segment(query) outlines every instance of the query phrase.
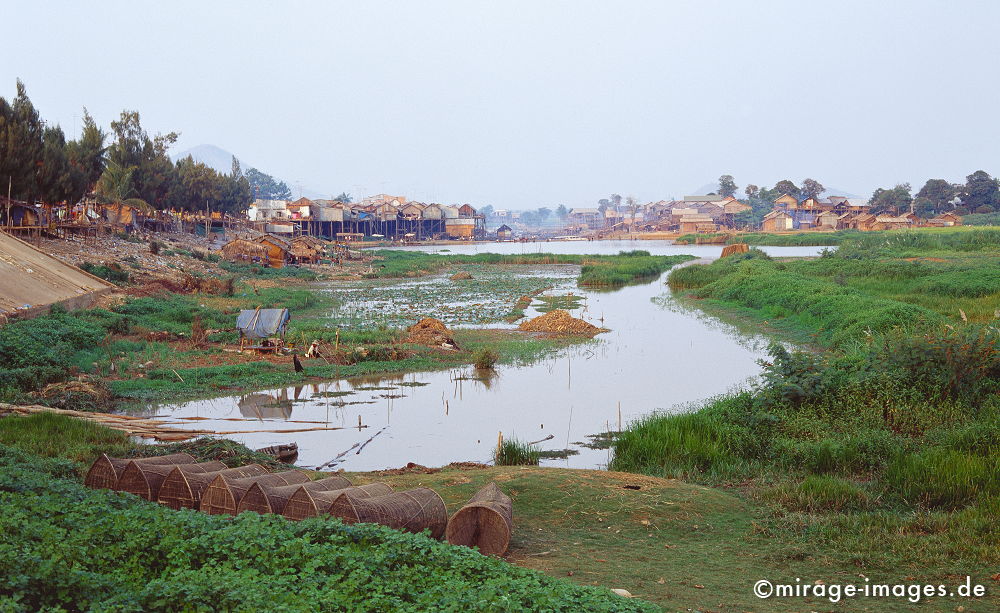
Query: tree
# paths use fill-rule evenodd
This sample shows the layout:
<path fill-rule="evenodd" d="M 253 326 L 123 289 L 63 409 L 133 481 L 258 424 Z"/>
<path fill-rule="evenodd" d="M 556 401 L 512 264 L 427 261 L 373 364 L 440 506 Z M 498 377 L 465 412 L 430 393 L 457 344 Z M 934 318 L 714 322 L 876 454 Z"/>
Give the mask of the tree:
<path fill-rule="evenodd" d="M 800 196 L 802 199 L 811 198 L 817 198 L 825 191 L 825 187 L 817 181 L 807 177 L 803 182 L 802 188 L 800 191 Z"/>
<path fill-rule="evenodd" d="M 252 197 L 256 199 L 275 200 L 290 200 L 292 196 L 291 191 L 283 181 L 278 181 L 273 177 L 254 168 L 251 168 L 246 171 L 246 176 L 250 183 L 252 192 Z M 343 193 L 342 196 L 350 197 Z"/>
<path fill-rule="evenodd" d="M 218 176 L 218 180 L 221 184 L 221 190 L 220 210 L 231 213 L 243 212 L 251 202 L 251 192 L 249 182 L 243 173 L 238 159 L 233 156 L 232 161 L 231 174 Z"/>
<path fill-rule="evenodd" d="M 905 211 L 909 210 L 913 199 L 911 195 L 911 187 L 909 183 L 901 183 L 890 189 L 877 188 L 869 202 L 872 214 L 879 214 L 889 212 L 898 215 Z"/>
<path fill-rule="evenodd" d="M 967 176 L 967 181 L 961 192 L 962 204 L 972 212 L 990 212 L 1000 209 L 1000 187 L 997 180 L 984 171 L 979 170 Z"/>
<path fill-rule="evenodd" d="M 914 213 L 919 217 L 926 219 L 934 216 L 937 210 L 935 203 L 927 197 L 919 196 L 914 199 L 912 207 Z"/>
<path fill-rule="evenodd" d="M 719 195 L 726 197 L 733 197 L 738 188 L 732 176 L 728 174 L 721 175 L 718 180 L 719 190 Z"/>
<path fill-rule="evenodd" d="M 491 205 L 486 205 L 481 207 L 478 212 L 485 218 L 490 218 L 493 214 L 495 208 Z"/>
<path fill-rule="evenodd" d="M 744 189 L 747 199 L 748 200 L 752 200 L 758 196 L 760 189 L 757 185 L 752 184 L 748 184 Z"/>
<path fill-rule="evenodd" d="M 537 210 L 537 214 L 540 221 L 544 223 L 552 214 L 552 210 L 547 207 L 541 207 Z"/>
<path fill-rule="evenodd" d="M 106 203 L 115 205 L 118 218 L 121 218 L 122 209 L 126 205 L 146 211 L 150 209 L 149 204 L 138 198 L 134 198 L 135 190 L 133 183 L 133 177 L 136 167 L 123 167 L 116 162 L 109 160 L 97 184 L 96 189 L 97 196 Z"/>
<path fill-rule="evenodd" d="M 608 199 L 599 199 L 598 202 L 598 210 L 603 214 L 611 205 L 611 201 Z"/>
<path fill-rule="evenodd" d="M 351 195 L 345 192 L 342 192 L 332 200 L 341 202 L 347 204 L 351 203 L 353 200 Z"/>
<path fill-rule="evenodd" d="M 610 197 L 610 203 L 613 208 L 617 211 L 621 204 L 622 200 L 622 196 L 618 194 L 612 194 Z"/>
<path fill-rule="evenodd" d="M 93 190 L 104 169 L 107 148 L 105 142 L 107 135 L 96 123 L 85 107 L 84 110 L 82 131 L 78 140 L 70 141 L 66 147 L 67 158 L 72 169 L 74 194 L 72 198 L 74 202 L 87 193 Z"/>
<path fill-rule="evenodd" d="M 559 219 L 563 220 L 567 217 L 568 213 L 568 209 L 564 204 L 560 204 L 556 209 L 556 214 Z"/>
<path fill-rule="evenodd" d="M 934 213 L 939 213 L 953 208 L 951 202 L 955 197 L 958 191 L 958 187 L 943 179 L 929 179 L 917 193 L 914 205 L 914 211 L 919 215 L 923 216 L 920 211 L 924 211 L 928 212 L 927 217 L 933 216 Z M 924 201 L 919 203 L 920 210 L 918 211 L 918 201 Z"/>
<path fill-rule="evenodd" d="M 63 132 L 59 126 L 45 128 L 43 132 L 43 147 L 41 160 L 36 169 L 35 177 L 36 183 L 36 195 L 44 202 L 54 203 L 69 199 L 73 191 L 72 170 L 66 155 L 66 144 Z"/>
<path fill-rule="evenodd" d="M 27 95 L 25 85 L 17 79 L 17 94 L 12 103 L 8 104 L 4 99 L 0 97 L 0 177 L 4 183 L 2 192 L 6 195 L 9 181 L 12 198 L 33 201 L 37 196 L 37 184 L 35 173 L 42 160 L 43 150 L 43 127 L 38 114 Z"/>
<path fill-rule="evenodd" d="M 165 135 L 158 134 L 151 138 L 141 126 L 139 112 L 126 110 L 121 113 L 119 120 L 111 123 L 112 131 L 115 135 L 115 141 L 108 149 L 107 159 L 124 169 L 133 168 L 132 181 L 134 191 L 139 198 L 149 203 L 164 205 L 174 192 L 177 178 L 175 168 L 168 155 L 169 147 L 173 145 L 179 137 L 177 133 L 171 132 Z"/>
<path fill-rule="evenodd" d="M 800 189 L 791 181 L 786 179 L 778 182 L 774 189 L 780 194 L 786 194 L 796 198 L 797 200 L 800 196 Z"/>

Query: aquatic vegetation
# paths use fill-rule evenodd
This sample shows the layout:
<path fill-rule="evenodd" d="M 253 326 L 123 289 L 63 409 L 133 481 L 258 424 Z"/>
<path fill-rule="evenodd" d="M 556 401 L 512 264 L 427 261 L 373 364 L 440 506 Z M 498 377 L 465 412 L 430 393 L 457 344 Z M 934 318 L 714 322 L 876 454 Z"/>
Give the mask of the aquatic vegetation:
<path fill-rule="evenodd" d="M 528 465 L 538 465 L 541 457 L 541 452 L 533 446 L 527 443 L 512 438 L 510 439 L 504 439 L 494 452 L 494 465 L 499 466 Z"/>
<path fill-rule="evenodd" d="M 482 348 L 474 352 L 472 357 L 475 368 L 484 370 L 491 369 L 496 365 L 500 358 L 500 354 L 496 351 L 490 348 Z"/>

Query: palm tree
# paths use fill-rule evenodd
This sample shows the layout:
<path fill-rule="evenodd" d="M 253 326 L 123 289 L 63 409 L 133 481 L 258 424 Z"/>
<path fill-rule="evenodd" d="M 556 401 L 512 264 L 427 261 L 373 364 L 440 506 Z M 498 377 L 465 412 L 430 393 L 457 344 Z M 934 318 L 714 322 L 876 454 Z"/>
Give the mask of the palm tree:
<path fill-rule="evenodd" d="M 139 198 L 130 198 L 135 192 L 132 180 L 136 167 L 132 166 L 126 168 L 109 159 L 107 164 L 97 183 L 96 190 L 97 196 L 107 203 L 116 206 L 116 221 L 121 219 L 123 206 L 127 205 L 146 213 L 150 212 L 152 208 L 147 202 Z"/>

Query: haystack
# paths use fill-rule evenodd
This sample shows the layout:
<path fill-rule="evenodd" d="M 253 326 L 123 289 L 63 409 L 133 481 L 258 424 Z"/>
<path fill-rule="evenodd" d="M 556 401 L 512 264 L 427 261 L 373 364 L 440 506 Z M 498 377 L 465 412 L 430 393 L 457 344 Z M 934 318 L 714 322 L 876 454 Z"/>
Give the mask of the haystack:
<path fill-rule="evenodd" d="M 265 475 L 268 471 L 257 463 L 244 466 L 205 473 L 188 473 L 177 467 L 165 478 L 160 488 L 157 498 L 158 502 L 173 509 L 190 508 L 197 508 L 200 503 L 202 494 L 208 486 L 215 478 L 220 476 L 236 479 Z"/>
<path fill-rule="evenodd" d="M 299 520 L 326 514 L 331 506 L 339 497 L 348 493 L 359 498 L 370 498 L 390 494 L 394 491 L 389 485 L 382 483 L 375 483 L 349 488 L 325 491 L 310 491 L 304 488 L 299 488 L 288 500 L 281 514 L 288 519 Z"/>
<path fill-rule="evenodd" d="M 445 539 L 451 544 L 471 547 L 475 546 L 485 555 L 502 555 L 507 551 L 513 526 L 512 519 L 512 499 L 504 494 L 495 483 L 490 483 L 478 491 L 448 522 Z"/>
<path fill-rule="evenodd" d="M 427 317 L 421 320 L 408 328 L 408 335 L 404 342 L 429 346 L 444 346 L 457 349 L 457 345 L 454 341 L 450 332 L 444 324 L 439 320 Z"/>
<path fill-rule="evenodd" d="M 523 331 L 569 334 L 592 336 L 607 330 L 593 325 L 581 319 L 574 318 L 566 310 L 556 309 L 542 315 L 521 323 L 518 328 Z"/>
<path fill-rule="evenodd" d="M 290 470 L 281 472 L 239 479 L 230 478 L 222 475 L 217 476 L 207 487 L 202 495 L 198 510 L 211 514 L 236 515 L 239 503 L 252 485 L 259 484 L 263 487 L 274 487 L 306 483 L 310 481 L 309 476 L 302 470 Z"/>
<path fill-rule="evenodd" d="M 448 519 L 445 503 L 437 493 L 427 487 L 410 490 L 367 499 L 356 497 L 350 493 L 338 497 L 329 508 L 330 514 L 341 519 L 347 523 L 377 523 L 396 529 L 417 533 L 428 529 L 434 539 L 439 539 L 444 535 Z"/>
<path fill-rule="evenodd" d="M 296 484 L 281 486 L 263 486 L 259 484 L 253 484 L 239 502 L 237 509 L 237 514 L 247 511 L 252 511 L 262 514 L 273 513 L 278 514 L 282 513 L 290 497 L 300 489 L 305 489 L 311 492 L 343 489 L 351 486 L 350 481 L 339 475 L 330 477 L 302 484 Z"/>
<path fill-rule="evenodd" d="M 474 277 L 469 273 L 465 271 L 460 271 L 450 276 L 449 279 L 453 281 L 466 280 L 470 280 Z"/>
<path fill-rule="evenodd" d="M 216 461 L 192 464 L 147 464 L 134 461 L 130 461 L 123 470 L 115 489 L 135 494 L 148 500 L 156 501 L 164 480 L 175 469 L 191 474 L 213 472 L 226 469 L 225 464 Z"/>
<path fill-rule="evenodd" d="M 737 243 L 735 244 L 727 245 L 723 250 L 720 257 L 723 258 L 733 255 L 741 253 L 747 253 L 750 249 L 748 244 L 744 243 Z"/>
<path fill-rule="evenodd" d="M 185 464 L 192 464 L 196 462 L 194 457 L 186 453 L 178 453 L 161 456 L 134 459 L 124 458 L 113 458 L 104 453 L 93 463 L 85 478 L 84 484 L 88 487 L 98 489 L 115 489 L 122 472 L 130 461 L 151 465 L 156 464 L 168 464 L 172 465 Z"/>

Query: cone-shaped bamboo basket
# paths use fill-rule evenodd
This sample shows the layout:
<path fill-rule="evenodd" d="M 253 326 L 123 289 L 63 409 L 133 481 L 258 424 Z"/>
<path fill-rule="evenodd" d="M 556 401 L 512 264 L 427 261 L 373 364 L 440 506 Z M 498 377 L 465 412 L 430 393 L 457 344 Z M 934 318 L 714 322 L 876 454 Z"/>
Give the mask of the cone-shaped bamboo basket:
<path fill-rule="evenodd" d="M 159 464 L 193 464 L 197 460 L 192 456 L 185 453 L 179 453 L 145 458 L 113 458 L 104 453 L 93 463 L 86 476 L 84 483 L 87 487 L 98 489 L 115 489 L 122 472 L 130 461 L 146 465 Z"/>
<path fill-rule="evenodd" d="M 237 514 L 246 511 L 253 511 L 260 514 L 275 513 L 280 514 L 291 496 L 300 488 L 304 488 L 311 492 L 342 489 L 352 485 L 345 477 L 335 476 L 300 484 L 272 487 L 255 484 L 250 487 L 240 501 L 237 507 Z"/>
<path fill-rule="evenodd" d="M 330 506 L 329 513 L 349 523 L 378 523 L 396 529 L 417 533 L 427 529 L 435 539 L 439 539 L 444 535 L 448 519 L 445 503 L 437 493 L 427 488 L 419 488 L 366 499 L 354 497 L 350 492 L 338 497 Z"/>
<path fill-rule="evenodd" d="M 382 483 L 375 483 L 354 487 L 325 491 L 311 491 L 305 488 L 298 488 L 288 500 L 281 514 L 288 519 L 299 520 L 326 514 L 333 503 L 339 497 L 348 493 L 357 498 L 368 498 L 390 494 L 394 491 L 389 485 Z"/>
<path fill-rule="evenodd" d="M 216 477 L 221 476 L 236 479 L 266 475 L 268 470 L 257 464 L 250 464 L 244 466 L 206 473 L 189 473 L 175 468 L 164 480 L 157 496 L 157 502 L 174 509 L 189 508 L 197 508 L 200 503 L 202 494 L 207 487 Z"/>
<path fill-rule="evenodd" d="M 475 546 L 485 555 L 502 555 L 507 551 L 513 527 L 512 518 L 512 500 L 502 492 L 495 483 L 490 483 L 478 491 L 448 522 L 445 539 L 451 544 L 471 547 Z"/>
<path fill-rule="evenodd" d="M 216 461 L 203 463 L 174 465 L 168 464 L 140 464 L 131 460 L 122 472 L 115 489 L 135 494 L 149 500 L 156 500 L 164 479 L 175 469 L 188 473 L 202 473 L 218 471 L 226 468 L 225 464 Z"/>
<path fill-rule="evenodd" d="M 302 470 L 290 470 L 281 472 L 252 477 L 236 479 L 220 475 L 215 477 L 202 494 L 199 510 L 211 514 L 218 514 L 235 515 L 240 501 L 252 485 L 259 484 L 263 487 L 272 487 L 296 484 L 301 484 L 309 482 L 309 476 Z"/>

